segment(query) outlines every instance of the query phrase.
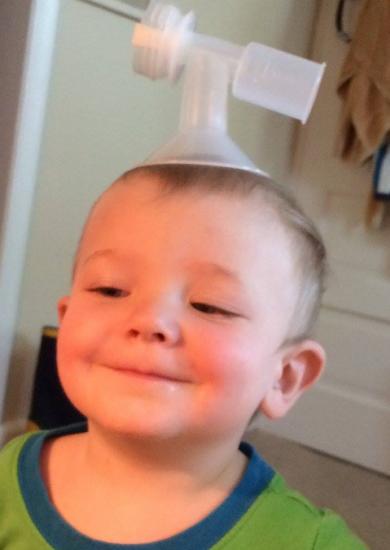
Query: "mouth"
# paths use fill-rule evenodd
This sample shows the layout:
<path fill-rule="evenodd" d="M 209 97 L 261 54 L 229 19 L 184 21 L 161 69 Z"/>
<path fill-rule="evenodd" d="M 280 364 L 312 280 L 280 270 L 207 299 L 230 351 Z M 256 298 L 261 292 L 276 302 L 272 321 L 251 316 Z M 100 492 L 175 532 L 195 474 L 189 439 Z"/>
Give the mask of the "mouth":
<path fill-rule="evenodd" d="M 153 381 L 158 382 L 181 383 L 188 383 L 188 381 L 177 377 L 160 372 L 156 371 L 151 371 L 135 369 L 130 367 L 106 367 L 122 375 L 130 377 L 141 380 L 153 382 Z"/>

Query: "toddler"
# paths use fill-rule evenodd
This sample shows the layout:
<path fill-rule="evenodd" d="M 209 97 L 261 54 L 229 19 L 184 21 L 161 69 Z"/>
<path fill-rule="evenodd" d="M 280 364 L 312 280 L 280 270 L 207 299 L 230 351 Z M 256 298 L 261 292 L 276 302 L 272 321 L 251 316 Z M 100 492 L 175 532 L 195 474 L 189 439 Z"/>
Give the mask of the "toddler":
<path fill-rule="evenodd" d="M 242 438 L 250 422 L 259 414 L 275 420 L 285 415 L 297 400 L 319 378 L 324 366 L 324 350 L 309 334 L 318 311 L 326 265 L 325 250 L 317 231 L 285 190 L 267 178 L 242 170 L 184 165 L 163 165 L 134 168 L 115 181 L 95 203 L 87 220 L 76 255 L 71 293 L 59 300 L 58 371 L 63 388 L 74 405 L 87 417 L 87 423 L 22 436 L 9 443 L 0 455 L 0 549 L 5 550 L 83 549 L 94 550 L 261 550 L 357 550 L 365 548 L 336 514 L 318 509 L 286 486 L 283 480 Z"/>

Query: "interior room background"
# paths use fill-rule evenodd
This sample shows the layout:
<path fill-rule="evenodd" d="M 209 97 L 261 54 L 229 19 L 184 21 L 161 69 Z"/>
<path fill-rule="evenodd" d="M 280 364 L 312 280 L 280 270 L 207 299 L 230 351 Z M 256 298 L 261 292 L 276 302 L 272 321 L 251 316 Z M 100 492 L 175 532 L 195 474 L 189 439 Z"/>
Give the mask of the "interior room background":
<path fill-rule="evenodd" d="M 179 112 L 180 87 L 164 82 L 152 82 L 134 74 L 131 65 L 131 39 L 134 23 L 128 17 L 147 2 L 112 0 L 3 0 L 0 5 L 0 48 L 8 54 L 0 56 L 0 140 L 0 300 L 1 304 L 0 397 L 0 437 L 2 441 L 23 430 L 30 407 L 32 384 L 43 325 L 57 325 L 56 300 L 69 289 L 71 264 L 82 222 L 94 198 L 120 173 L 143 160 L 147 154 L 166 140 L 176 130 Z M 390 308 L 390 225 L 385 219 L 379 228 L 368 227 L 364 217 L 372 189 L 372 165 L 353 166 L 342 161 L 335 153 L 341 103 L 336 91 L 340 70 L 349 45 L 339 39 L 334 26 L 337 0 L 218 0 L 174 1 L 183 11 L 195 8 L 199 30 L 244 45 L 253 40 L 328 64 L 310 120 L 304 127 L 288 118 L 230 99 L 229 125 L 232 137 L 263 170 L 294 188 L 307 211 L 317 220 L 330 251 L 331 273 L 317 331 L 328 352 L 328 369 L 316 389 L 303 398 L 289 417 L 278 423 L 264 422 L 263 428 L 320 450 L 385 473 L 390 473 L 390 367 L 389 362 Z"/>

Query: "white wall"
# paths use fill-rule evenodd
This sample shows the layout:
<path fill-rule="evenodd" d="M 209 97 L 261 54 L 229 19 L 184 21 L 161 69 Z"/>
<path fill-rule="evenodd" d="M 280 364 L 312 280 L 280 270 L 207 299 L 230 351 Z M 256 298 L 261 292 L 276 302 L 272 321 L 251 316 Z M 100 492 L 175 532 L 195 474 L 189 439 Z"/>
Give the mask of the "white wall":
<path fill-rule="evenodd" d="M 171 88 L 166 82 L 154 83 L 132 74 L 130 44 L 132 25 L 129 21 L 78 0 L 62 0 L 61 9 L 44 136 L 21 293 L 20 307 L 4 416 L 5 420 L 26 417 L 41 328 L 44 324 L 56 324 L 56 301 L 68 288 L 73 253 L 84 218 L 92 201 L 109 182 L 123 171 L 143 159 L 172 134 L 177 125 L 180 90 Z M 196 1 L 176 2 L 184 9 L 194 5 L 198 16 L 198 29 L 243 44 L 254 40 L 304 55 L 308 48 L 315 5 L 311 0 L 247 0 L 244 5 L 236 0 Z M 287 171 L 295 127 L 292 120 L 232 101 L 231 130 L 233 137 L 254 160 L 267 171 L 280 176 Z"/>

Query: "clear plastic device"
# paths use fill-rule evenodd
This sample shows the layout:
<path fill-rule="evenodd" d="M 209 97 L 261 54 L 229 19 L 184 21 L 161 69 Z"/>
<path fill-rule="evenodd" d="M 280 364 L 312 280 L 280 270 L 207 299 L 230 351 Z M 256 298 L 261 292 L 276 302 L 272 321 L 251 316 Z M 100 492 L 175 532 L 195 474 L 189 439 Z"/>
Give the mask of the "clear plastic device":
<path fill-rule="evenodd" d="M 183 16 L 175 6 L 159 1 L 151 1 L 141 21 L 135 28 L 133 35 L 134 59 L 134 70 L 152 79 L 166 78 L 174 83 L 184 71 L 184 81 L 179 128 L 177 133 L 171 140 L 156 151 L 146 160 L 144 164 L 184 163 L 235 167 L 267 175 L 254 164 L 231 139 L 227 132 L 227 108 L 229 87 L 237 98 L 298 119 L 305 124 L 312 108 L 325 66 L 258 43 L 251 43 L 245 47 L 235 45 L 223 40 L 194 32 L 195 18 L 192 12 Z"/>

